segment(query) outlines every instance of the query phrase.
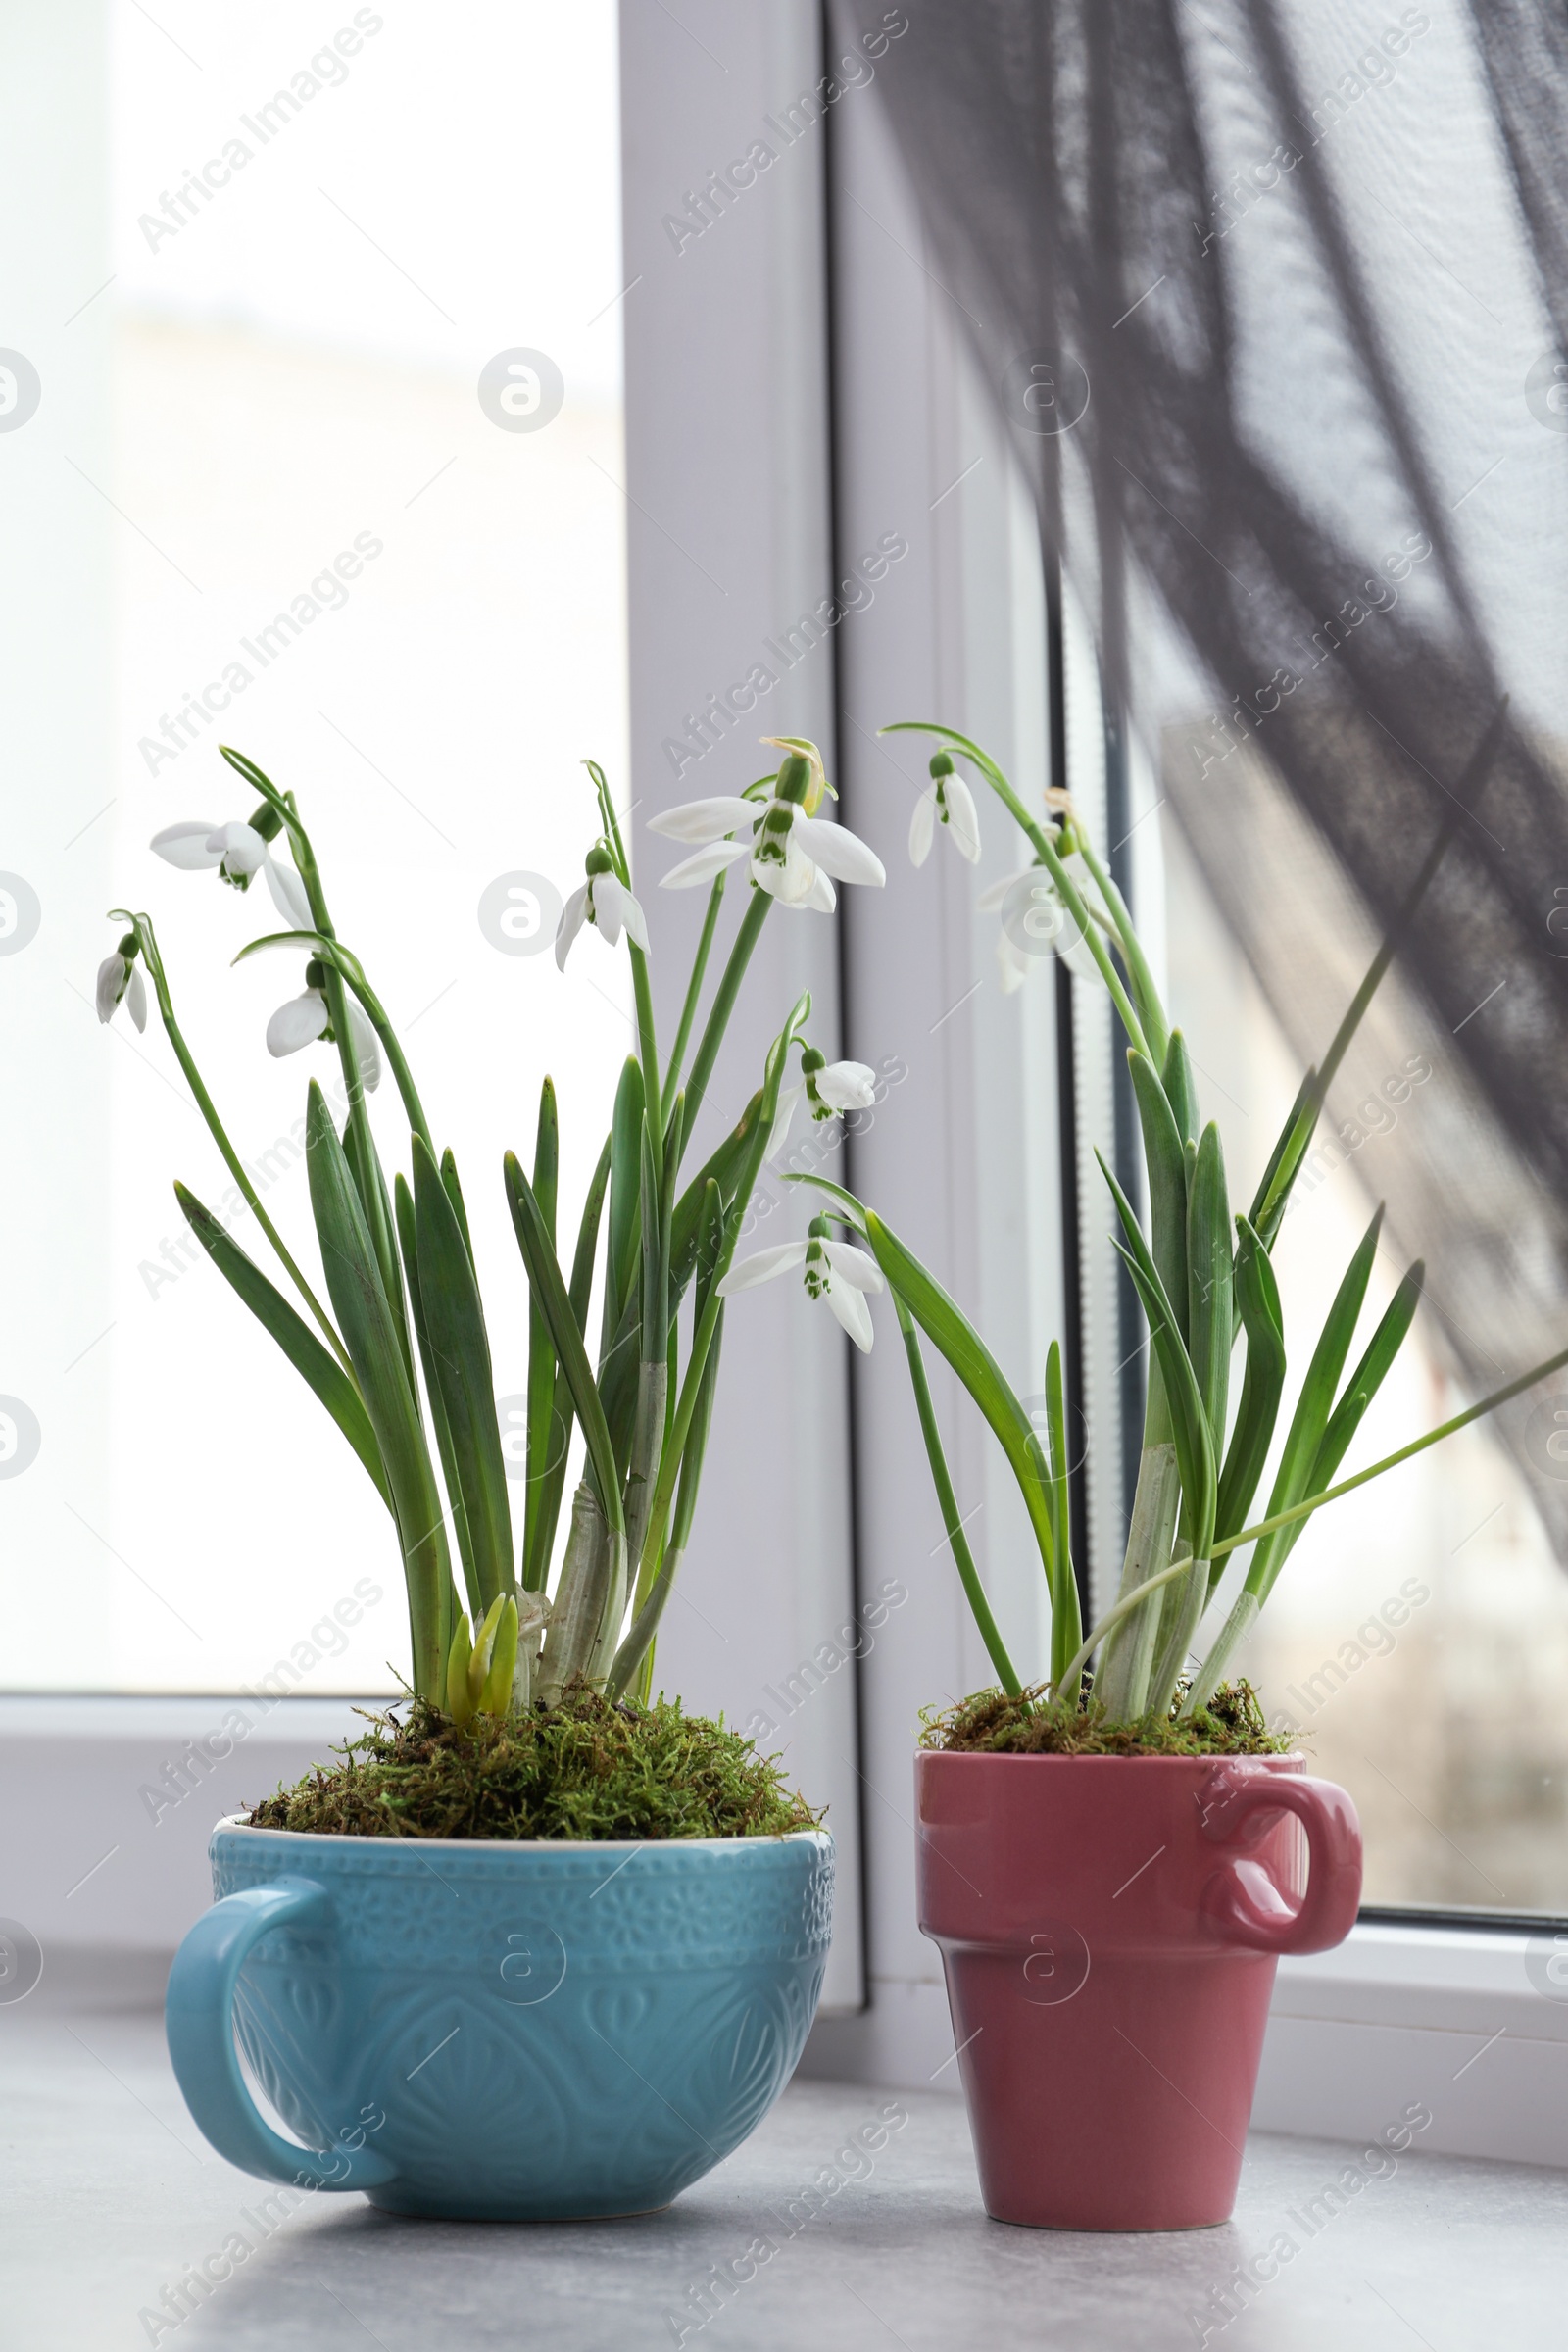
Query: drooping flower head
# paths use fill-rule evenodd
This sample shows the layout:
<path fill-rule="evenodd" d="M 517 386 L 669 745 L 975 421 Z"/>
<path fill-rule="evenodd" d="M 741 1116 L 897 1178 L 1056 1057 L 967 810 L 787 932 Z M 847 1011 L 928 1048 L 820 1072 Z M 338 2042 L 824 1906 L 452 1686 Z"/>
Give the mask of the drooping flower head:
<path fill-rule="evenodd" d="M 265 1037 L 269 1053 L 279 1059 L 316 1041 L 336 1042 L 326 991 L 326 969 L 320 961 L 314 957 L 306 965 L 304 993 L 278 1006 L 269 1021 Z M 381 1076 L 380 1050 L 375 1032 L 345 987 L 344 1000 L 362 1080 L 367 1090 L 375 1091 Z"/>
<path fill-rule="evenodd" d="M 144 1031 L 146 1024 L 146 990 L 138 959 L 139 943 L 133 930 L 122 937 L 116 950 L 101 962 L 96 975 L 95 1004 L 99 1021 L 108 1024 L 121 1002 L 124 1003 L 137 1031 Z"/>
<path fill-rule="evenodd" d="M 853 1245 L 835 1240 L 827 1217 L 812 1218 L 807 1239 L 766 1250 L 732 1267 L 720 1280 L 717 1291 L 724 1297 L 758 1286 L 801 1266 L 806 1290 L 812 1301 L 825 1300 L 837 1321 L 863 1352 L 871 1351 L 873 1329 L 866 1294 L 883 1292 L 885 1281 L 873 1258 Z"/>
<path fill-rule="evenodd" d="M 801 1052 L 801 1079 L 797 1084 L 780 1090 L 774 1123 L 764 1156 L 771 1162 L 786 1144 L 795 1112 L 803 1100 L 808 1104 L 813 1121 L 824 1121 L 849 1110 L 872 1107 L 875 1101 L 875 1073 L 868 1065 L 849 1060 L 829 1064 L 820 1051 L 804 1043 Z"/>
<path fill-rule="evenodd" d="M 149 845 L 167 862 L 183 871 L 218 870 L 220 880 L 244 892 L 259 871 L 265 876 L 277 910 L 292 927 L 305 930 L 314 924 L 308 898 L 298 874 L 275 858 L 270 846 L 282 829 L 276 811 L 264 802 L 249 820 L 215 825 L 206 820 L 184 820 L 160 830 Z"/>
<path fill-rule="evenodd" d="M 922 866 L 929 855 L 937 823 L 948 829 L 956 849 L 970 863 L 978 862 L 982 853 L 977 812 L 970 790 L 947 751 L 938 751 L 929 760 L 930 783 L 917 800 L 910 826 L 908 846 L 910 858 L 916 867 Z"/>
<path fill-rule="evenodd" d="M 622 928 L 646 956 L 650 952 L 646 921 L 638 901 L 617 877 L 613 854 L 603 839 L 587 854 L 585 882 L 565 903 L 558 928 L 555 953 L 558 968 L 564 970 L 570 946 L 585 923 L 594 926 L 612 949 L 618 943 Z"/>

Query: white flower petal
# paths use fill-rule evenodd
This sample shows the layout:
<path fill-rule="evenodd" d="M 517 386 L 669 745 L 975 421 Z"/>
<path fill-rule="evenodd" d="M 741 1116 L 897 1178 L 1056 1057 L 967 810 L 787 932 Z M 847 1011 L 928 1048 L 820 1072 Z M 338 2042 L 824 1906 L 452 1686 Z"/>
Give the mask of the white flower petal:
<path fill-rule="evenodd" d="M 125 1000 L 130 1016 L 138 1032 L 145 1032 L 147 1013 L 146 992 L 141 968 L 138 963 L 133 965 L 125 995 Z"/>
<path fill-rule="evenodd" d="M 218 849 L 225 871 L 232 875 L 251 875 L 266 863 L 269 855 L 267 842 L 250 824 L 240 821 L 233 821 L 214 830 L 208 841 L 208 850 Z"/>
<path fill-rule="evenodd" d="M 216 831 L 210 822 L 189 819 L 165 828 L 154 836 L 149 845 L 154 853 L 180 870 L 195 871 L 217 866 L 221 861 L 222 850 L 211 851 L 208 846 Z"/>
<path fill-rule="evenodd" d="M 265 858 L 263 868 L 274 906 L 292 927 L 298 929 L 314 929 L 314 920 L 302 880 L 294 870 L 270 854 Z"/>
<path fill-rule="evenodd" d="M 815 1074 L 815 1089 L 820 1098 L 838 1111 L 871 1107 L 874 1102 L 875 1072 L 867 1065 L 848 1060 L 828 1065 Z"/>
<path fill-rule="evenodd" d="M 746 842 L 720 841 L 698 850 L 661 878 L 660 887 L 665 889 L 684 889 L 710 882 L 717 873 L 745 858 L 750 853 L 750 844 Z"/>
<path fill-rule="evenodd" d="M 1031 959 L 1023 956 L 1014 947 L 1004 931 L 999 931 L 996 942 L 996 953 L 999 968 L 1001 991 L 1004 995 L 1015 993 L 1022 985 L 1031 966 Z"/>
<path fill-rule="evenodd" d="M 721 796 L 681 805 L 648 820 L 648 830 L 679 842 L 710 843 L 736 829 L 753 827 L 764 811 L 765 804 L 750 802 L 738 796 Z"/>
<path fill-rule="evenodd" d="M 359 1062 L 362 1081 L 368 1091 L 374 1092 L 380 1083 L 382 1068 L 379 1041 L 373 1028 L 361 1007 L 350 998 L 348 1002 L 348 1019 Z"/>
<path fill-rule="evenodd" d="M 318 1039 L 328 1024 L 328 1012 L 324 998 L 318 990 L 307 990 L 304 994 L 278 1007 L 269 1021 L 266 1036 L 267 1051 L 274 1057 L 282 1057 L 298 1051 Z"/>
<path fill-rule="evenodd" d="M 966 782 L 956 772 L 946 778 L 944 796 L 948 816 L 948 828 L 960 855 L 971 863 L 978 863 L 981 854 L 979 823 L 974 802 Z"/>
<path fill-rule="evenodd" d="M 98 968 L 95 985 L 95 1004 L 99 1021 L 106 1024 L 111 1020 L 124 984 L 125 966 L 123 958 L 117 950 L 102 960 Z"/>
<path fill-rule="evenodd" d="M 818 867 L 811 890 L 804 904 L 808 908 L 828 913 L 833 912 L 836 906 L 836 894 L 832 883 L 825 872 Z"/>
<path fill-rule="evenodd" d="M 613 877 L 608 874 L 598 874 L 591 878 L 588 887 L 594 925 L 607 945 L 612 948 L 618 943 L 622 927 L 620 899 L 623 895 Z"/>
<path fill-rule="evenodd" d="M 646 922 L 638 901 L 613 875 L 604 874 L 595 878 L 592 890 L 597 924 L 611 945 L 617 944 L 622 927 L 646 956 L 649 952 Z"/>
<path fill-rule="evenodd" d="M 838 1278 L 858 1291 L 880 1294 L 884 1289 L 884 1278 L 875 1260 L 867 1253 L 851 1244 L 829 1239 L 822 1246 L 832 1271 Z"/>
<path fill-rule="evenodd" d="M 786 1144 L 796 1109 L 806 1091 L 804 1080 L 795 1085 L 781 1090 L 778 1098 L 774 1122 L 764 1153 L 764 1160 L 771 1163 Z"/>
<path fill-rule="evenodd" d="M 589 884 L 585 883 L 566 900 L 558 926 L 555 945 L 555 956 L 559 969 L 564 972 L 567 954 L 586 918 Z"/>
<path fill-rule="evenodd" d="M 989 886 L 979 894 L 974 903 L 976 911 L 989 913 L 999 912 L 1017 878 L 1017 874 L 1009 874 Z"/>
<path fill-rule="evenodd" d="M 797 815 L 792 831 L 792 841 L 799 838 L 801 849 L 837 881 L 869 886 L 885 885 L 886 875 L 881 861 L 867 846 L 841 824 Z"/>
<path fill-rule="evenodd" d="M 761 1284 L 805 1262 L 808 1244 L 802 1240 L 766 1250 L 734 1266 L 721 1278 L 717 1287 L 720 1297 L 727 1297 Z"/>
<path fill-rule="evenodd" d="M 822 1295 L 838 1322 L 862 1352 L 871 1352 L 874 1334 L 869 1307 L 859 1289 L 835 1281 L 829 1284 Z"/>
<path fill-rule="evenodd" d="M 936 796 L 934 782 L 918 795 L 911 820 L 908 841 L 908 856 L 915 868 L 922 866 L 929 855 L 934 836 L 936 808 Z"/>

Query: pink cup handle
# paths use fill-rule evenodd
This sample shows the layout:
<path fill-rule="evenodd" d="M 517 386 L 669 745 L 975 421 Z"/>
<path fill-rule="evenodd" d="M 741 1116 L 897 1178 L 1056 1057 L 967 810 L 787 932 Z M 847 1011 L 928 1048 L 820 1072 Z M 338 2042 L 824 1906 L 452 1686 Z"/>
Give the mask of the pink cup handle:
<path fill-rule="evenodd" d="M 1343 1941 L 1356 1920 L 1362 1882 L 1362 1844 L 1355 1808 L 1347 1792 L 1331 1783 L 1308 1777 L 1271 1773 L 1236 1779 L 1218 1803 L 1204 1808 L 1203 1835 L 1221 1844 L 1249 1843 L 1263 1826 L 1255 1817 L 1287 1810 L 1301 1820 L 1308 1843 L 1309 1871 L 1306 1894 L 1298 1905 L 1284 1895 L 1259 1861 L 1232 1857 L 1206 1881 L 1200 1906 L 1226 1939 L 1274 1954 L 1306 1953 L 1329 1949 Z"/>

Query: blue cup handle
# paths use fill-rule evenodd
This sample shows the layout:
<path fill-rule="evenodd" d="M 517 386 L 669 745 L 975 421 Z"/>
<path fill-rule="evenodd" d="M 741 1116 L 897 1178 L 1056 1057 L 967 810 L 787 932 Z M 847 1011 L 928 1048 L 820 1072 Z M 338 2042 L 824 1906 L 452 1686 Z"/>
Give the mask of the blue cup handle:
<path fill-rule="evenodd" d="M 249 2173 L 294 2185 L 328 2190 L 361 2190 L 391 2180 L 396 2167 L 368 2147 L 313 2151 L 285 2139 L 266 2123 L 251 2097 L 240 2071 L 234 2037 L 233 1999 L 238 1973 L 254 1945 L 274 1927 L 321 1915 L 328 1907 L 327 1889 L 307 1879 L 283 1878 L 225 1896 L 211 1907 L 184 1937 L 174 1958 L 166 1997 L 166 2031 L 173 2070 L 193 2118 L 210 2143 L 227 2160 Z"/>

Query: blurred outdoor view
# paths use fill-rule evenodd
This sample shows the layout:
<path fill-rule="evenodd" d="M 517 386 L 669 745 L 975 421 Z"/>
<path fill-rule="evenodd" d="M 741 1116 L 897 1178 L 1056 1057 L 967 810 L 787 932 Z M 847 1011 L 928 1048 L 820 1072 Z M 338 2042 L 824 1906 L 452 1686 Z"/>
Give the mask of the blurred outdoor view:
<path fill-rule="evenodd" d="M 629 1032 L 622 965 L 587 942 L 563 979 L 548 948 L 595 826 L 583 757 L 597 756 L 624 794 L 626 757 L 616 42 L 611 0 L 437 10 L 162 5 L 154 18 L 127 3 L 101 11 L 35 14 L 28 74 L 1 100 L 8 137 L 36 149 L 43 201 L 6 333 L 36 367 L 44 396 L 29 428 L 0 441 L 11 520 L 8 704 L 24 774 L 5 854 L 42 904 L 35 948 L 4 964 L 17 1084 L 54 1108 L 8 1178 L 9 1307 L 4 1377 L 39 1432 L 32 1474 L 0 1485 L 2 1680 L 11 1689 L 225 1690 L 290 1660 L 304 1691 L 385 1690 L 407 1643 L 396 1546 L 384 1512 L 325 1415 L 191 1243 L 171 1191 L 175 1175 L 216 1205 L 229 1184 L 154 1013 L 145 1035 L 94 1018 L 93 972 L 119 937 L 105 909 L 129 905 L 152 913 L 189 1045 L 272 1216 L 313 1261 L 301 1127 L 308 1079 L 336 1080 L 329 1047 L 274 1062 L 263 1045 L 269 1014 L 305 986 L 297 952 L 228 968 L 242 944 L 283 925 L 261 882 L 244 895 L 150 856 L 149 836 L 178 819 L 246 819 L 255 802 L 217 752 L 228 740 L 301 799 L 341 935 L 363 958 L 403 1038 L 439 1139 L 455 1146 L 475 1226 L 503 1399 L 525 1387 L 527 1292 L 501 1192 L 502 1151 L 530 1151 L 542 1076 L 560 1087 L 565 1199 L 587 1180 Z M 384 1597 L 345 1639 L 326 1613 L 368 1573 Z M 377 1117 L 388 1170 L 406 1160 L 407 1134 L 388 1082 Z M 235 1238 L 265 1262 L 267 1244 L 243 1212 Z"/>

